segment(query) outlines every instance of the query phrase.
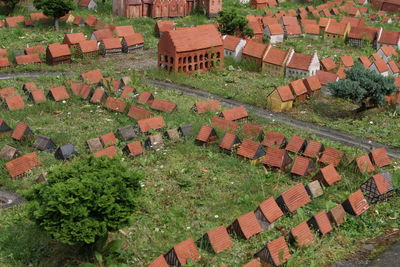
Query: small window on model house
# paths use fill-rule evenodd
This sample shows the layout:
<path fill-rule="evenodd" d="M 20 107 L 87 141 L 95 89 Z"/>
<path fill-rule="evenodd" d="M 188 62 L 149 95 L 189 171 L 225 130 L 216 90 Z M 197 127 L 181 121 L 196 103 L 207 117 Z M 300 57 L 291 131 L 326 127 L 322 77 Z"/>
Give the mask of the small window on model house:
<path fill-rule="evenodd" d="M 192 71 L 192 65 L 189 65 L 188 70 L 191 71 Z"/>
<path fill-rule="evenodd" d="M 216 54 L 216 58 L 220 58 L 220 52 L 217 52 Z"/>
<path fill-rule="evenodd" d="M 168 56 L 164 56 L 164 61 L 167 62 L 168 62 Z"/>
<path fill-rule="evenodd" d="M 194 67 L 195 71 L 199 70 L 198 69 L 198 64 L 195 64 Z"/>
<path fill-rule="evenodd" d="M 200 63 L 200 69 L 203 69 L 203 63 Z"/>
<path fill-rule="evenodd" d="M 174 62 L 174 58 L 172 57 L 170 57 L 170 63 L 173 64 Z"/>
<path fill-rule="evenodd" d="M 180 56 L 178 59 L 178 63 L 181 64 L 182 62 L 182 58 Z"/>
<path fill-rule="evenodd" d="M 203 55 L 200 55 L 199 59 L 200 57 L 200 61 L 203 61 Z"/>
<path fill-rule="evenodd" d="M 188 59 L 188 63 L 192 63 L 192 56 L 189 56 Z"/>
<path fill-rule="evenodd" d="M 197 62 L 198 58 L 196 54 L 194 57 L 194 62 Z"/>

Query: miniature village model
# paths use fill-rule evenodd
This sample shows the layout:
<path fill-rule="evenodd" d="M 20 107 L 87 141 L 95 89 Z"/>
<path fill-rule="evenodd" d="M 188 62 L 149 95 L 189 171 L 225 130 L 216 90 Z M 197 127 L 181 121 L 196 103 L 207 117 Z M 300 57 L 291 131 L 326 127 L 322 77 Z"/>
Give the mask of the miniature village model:
<path fill-rule="evenodd" d="M 328 0 L 308 1 L 286 0 L 58 0 L 55 6 L 51 0 L 21 0 L 12 5 L 10 1 L 0 1 L 0 172 L 0 265 L 9 266 L 109 266 L 113 265 L 158 267 L 181 266 L 329 266 L 348 261 L 369 260 L 371 264 L 392 265 L 388 256 L 381 257 L 380 240 L 392 244 L 399 237 L 400 168 L 400 2 L 395 0 Z"/>

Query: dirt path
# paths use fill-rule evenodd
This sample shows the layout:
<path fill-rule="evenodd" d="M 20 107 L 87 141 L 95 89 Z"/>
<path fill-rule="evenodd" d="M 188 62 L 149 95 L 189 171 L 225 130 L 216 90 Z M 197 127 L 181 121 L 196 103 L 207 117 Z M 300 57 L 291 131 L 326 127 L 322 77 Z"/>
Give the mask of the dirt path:
<path fill-rule="evenodd" d="M 239 106 L 244 106 L 251 111 L 257 116 L 266 119 L 279 122 L 295 128 L 300 128 L 313 133 L 317 136 L 344 144 L 344 145 L 358 147 L 368 151 L 377 148 L 384 147 L 388 150 L 388 155 L 393 158 L 400 158 L 400 149 L 384 145 L 377 142 L 332 129 L 292 118 L 281 113 L 277 113 L 235 100 L 223 98 L 223 97 L 203 91 L 199 89 L 188 86 L 179 85 L 167 82 L 149 79 L 146 79 L 147 82 L 159 88 L 169 90 L 178 90 L 185 94 L 198 97 L 216 99 L 226 106 L 230 107 Z"/>

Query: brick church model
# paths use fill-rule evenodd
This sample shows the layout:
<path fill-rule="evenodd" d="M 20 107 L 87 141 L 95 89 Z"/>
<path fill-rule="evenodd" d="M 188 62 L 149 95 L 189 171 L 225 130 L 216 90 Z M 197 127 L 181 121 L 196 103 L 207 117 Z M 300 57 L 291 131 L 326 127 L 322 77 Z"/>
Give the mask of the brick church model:
<path fill-rule="evenodd" d="M 216 17 L 222 8 L 222 0 L 113 0 L 113 15 L 124 16 L 129 18 L 140 17 L 162 18 L 173 17 L 179 17 L 188 16 L 197 7 L 210 17 Z"/>

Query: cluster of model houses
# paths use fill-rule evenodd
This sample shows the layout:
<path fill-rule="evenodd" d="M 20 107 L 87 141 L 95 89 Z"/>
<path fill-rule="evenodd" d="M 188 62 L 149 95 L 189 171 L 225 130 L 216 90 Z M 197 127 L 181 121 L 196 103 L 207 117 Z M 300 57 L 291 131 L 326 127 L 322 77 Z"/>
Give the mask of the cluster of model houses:
<path fill-rule="evenodd" d="M 332 148 L 326 148 L 321 157 L 322 161 L 328 160 L 329 164 L 319 170 L 313 178 L 314 181 L 307 184 L 297 184 L 285 191 L 276 198 L 269 197 L 258 206 L 255 210 L 238 217 L 227 227 L 223 225 L 207 231 L 200 239 L 196 241 L 190 238 L 174 246 L 166 253 L 161 255 L 148 265 L 149 267 L 172 266 L 183 266 L 190 260 L 194 262 L 200 260 L 201 256 L 198 248 L 217 254 L 233 247 L 232 238 L 247 240 L 263 231 L 272 229 L 277 220 L 287 214 L 291 214 L 301 207 L 306 205 L 323 194 L 324 190 L 321 184 L 327 187 L 332 186 L 341 180 L 341 176 L 336 170 L 344 153 Z M 287 236 L 282 236 L 269 242 L 258 252 L 254 254 L 255 259 L 243 266 L 279 266 L 287 261 L 291 256 L 289 249 L 289 244 L 298 248 L 308 246 L 316 241 L 315 230 L 318 235 L 323 236 L 328 234 L 334 230 L 334 226 L 338 226 L 345 222 L 346 214 L 358 216 L 365 212 L 371 204 L 382 201 L 395 194 L 390 173 L 384 172 L 374 175 L 361 185 L 360 189 L 351 194 L 343 203 L 337 205 L 328 212 L 324 210 L 316 213 L 308 220 L 303 222 L 291 229 Z M 291 160 L 287 153 L 293 153 L 297 155 L 292 167 L 291 173 L 295 177 L 310 176 L 314 165 L 306 155 L 320 155 L 322 144 L 314 141 L 309 141 L 294 135 L 288 143 L 282 141 L 282 135 L 278 133 L 267 132 L 263 142 L 268 147 L 265 153 L 262 144 L 251 139 L 258 139 L 262 134 L 262 129 L 257 125 L 246 123 L 243 128 L 243 132 L 250 138 L 242 141 L 232 132 L 226 132 L 218 144 L 223 153 L 234 153 L 247 160 L 255 161 L 264 156 L 264 166 L 284 171 Z M 391 161 L 384 148 L 379 148 L 366 155 L 357 158 L 357 165 L 361 172 L 371 172 L 391 164 Z M 215 130 L 209 126 L 202 126 L 196 137 L 196 142 L 201 145 L 208 145 L 218 143 L 218 137 Z M 222 111 L 220 119 L 235 122 L 239 118 L 243 119 L 246 114 L 242 106 Z M 213 100 L 196 103 L 194 110 L 199 113 L 218 110 L 219 106 L 218 101 Z"/>
<path fill-rule="evenodd" d="M 16 65 L 22 65 L 42 62 L 42 57 L 45 57 L 47 64 L 54 65 L 64 63 L 70 63 L 74 54 L 79 58 L 92 58 L 100 54 L 104 55 L 108 55 L 126 53 L 132 53 L 144 47 L 144 41 L 141 33 L 136 33 L 132 25 L 118 26 L 101 22 L 96 17 L 89 15 L 84 21 L 82 17 L 78 17 L 79 25 L 85 25 L 96 28 L 88 41 L 83 33 L 66 33 L 64 39 L 61 43 L 48 44 L 47 48 L 41 45 L 28 47 L 22 51 L 14 51 Z M 11 65 L 7 49 L 0 49 L 0 67 L 10 67 Z M 42 13 L 33 13 L 29 15 L 35 19 L 35 21 L 42 21 L 46 19 Z M 70 14 L 64 18 L 68 22 L 73 23 L 77 17 Z M 23 16 L 13 18 L 19 18 L 19 22 L 25 21 Z"/>

